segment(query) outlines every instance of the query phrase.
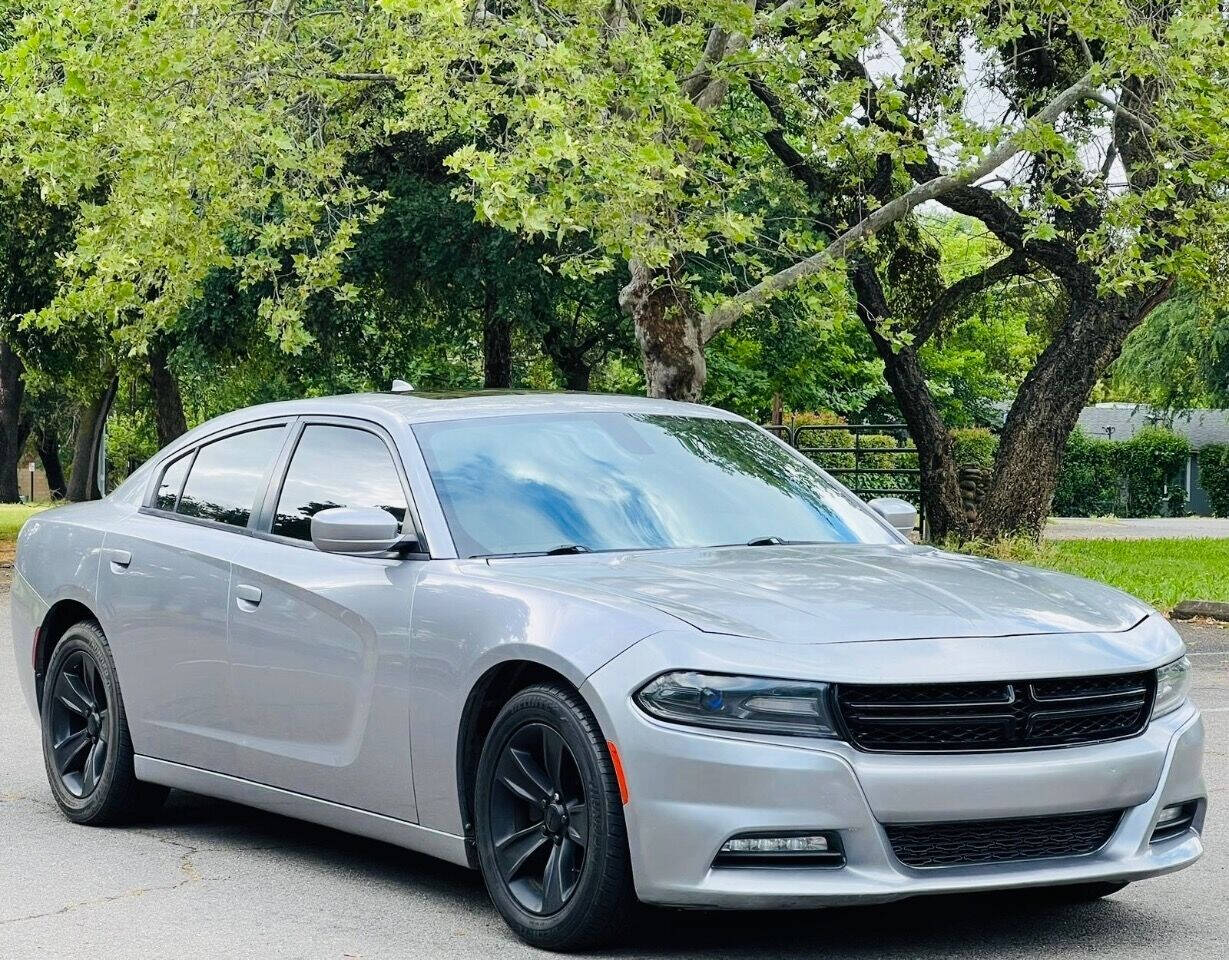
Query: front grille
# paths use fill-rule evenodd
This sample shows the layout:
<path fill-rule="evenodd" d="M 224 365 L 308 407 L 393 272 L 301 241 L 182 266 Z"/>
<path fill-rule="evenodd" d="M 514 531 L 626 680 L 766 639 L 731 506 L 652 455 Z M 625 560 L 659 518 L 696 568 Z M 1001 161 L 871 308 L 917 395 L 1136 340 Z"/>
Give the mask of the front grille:
<path fill-rule="evenodd" d="M 835 699 L 841 723 L 851 743 L 860 749 L 878 752 L 968 752 L 1027 749 L 1095 743 L 1135 736 L 1144 730 L 1150 716 L 1155 685 L 1155 673 L 1146 672 L 1096 677 L 969 683 L 894 685 L 837 685 Z"/>
<path fill-rule="evenodd" d="M 1031 818 L 939 823 L 884 825 L 895 856 L 904 864 L 918 868 L 947 867 L 1086 855 L 1097 851 L 1109 841 L 1121 818 L 1122 810 Z"/>

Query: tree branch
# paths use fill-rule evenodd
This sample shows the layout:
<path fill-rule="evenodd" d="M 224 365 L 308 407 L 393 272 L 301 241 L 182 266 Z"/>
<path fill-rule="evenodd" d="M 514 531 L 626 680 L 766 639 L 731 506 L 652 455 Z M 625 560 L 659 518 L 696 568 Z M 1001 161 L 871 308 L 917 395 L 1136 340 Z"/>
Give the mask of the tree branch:
<path fill-rule="evenodd" d="M 767 277 L 749 289 L 719 304 L 703 319 L 702 332 L 704 342 L 734 323 L 739 317 L 763 304 L 779 293 L 818 273 L 846 257 L 853 247 L 879 230 L 899 220 L 925 202 L 937 199 L 959 188 L 963 188 L 991 173 L 1020 151 L 1020 143 L 1031 124 L 1047 124 L 1053 122 L 1072 105 L 1088 95 L 1090 76 L 1086 75 L 1059 93 L 1025 125 L 1006 138 L 977 162 L 951 174 L 941 175 L 921 183 L 885 204 L 839 235 L 824 249 L 811 256 Z"/>
<path fill-rule="evenodd" d="M 1024 217 L 994 192 L 982 186 L 967 185 L 956 188 L 936 200 L 952 211 L 980 221 L 1009 249 L 1026 253 L 1031 259 L 1068 283 L 1086 283 L 1087 271 L 1071 248 L 1060 240 L 1026 239 L 1028 224 Z M 878 89 L 864 65 L 854 57 L 841 61 L 841 70 L 851 78 L 861 80 L 866 86 L 865 108 L 868 120 L 890 132 L 904 134 L 905 130 L 885 117 L 879 108 Z M 924 143 L 914 140 L 924 152 L 924 159 L 918 162 L 905 162 L 906 171 L 919 183 L 941 177 L 941 168 Z"/>
<path fill-rule="evenodd" d="M 1029 261 L 1022 253 L 1014 252 L 985 268 L 982 272 L 965 277 L 949 286 L 938 295 L 925 316 L 913 332 L 913 345 L 917 350 L 934 334 L 946 316 L 967 299 L 994 286 L 1004 280 L 1027 273 L 1029 268 Z"/>

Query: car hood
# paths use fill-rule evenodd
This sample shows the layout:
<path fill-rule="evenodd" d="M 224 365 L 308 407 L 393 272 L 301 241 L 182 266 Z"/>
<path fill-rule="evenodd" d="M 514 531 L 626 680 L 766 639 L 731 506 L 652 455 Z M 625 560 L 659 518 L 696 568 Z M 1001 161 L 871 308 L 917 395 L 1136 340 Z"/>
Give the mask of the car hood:
<path fill-rule="evenodd" d="M 739 635 L 790 643 L 830 643 L 927 638 L 990 637 L 1126 631 L 1153 611 L 1142 602 L 1104 585 L 1063 574 L 907 545 L 822 544 L 633 552 L 490 560 L 491 573 L 504 578 L 589 595 L 600 594 L 646 604 L 706 632 Z"/>

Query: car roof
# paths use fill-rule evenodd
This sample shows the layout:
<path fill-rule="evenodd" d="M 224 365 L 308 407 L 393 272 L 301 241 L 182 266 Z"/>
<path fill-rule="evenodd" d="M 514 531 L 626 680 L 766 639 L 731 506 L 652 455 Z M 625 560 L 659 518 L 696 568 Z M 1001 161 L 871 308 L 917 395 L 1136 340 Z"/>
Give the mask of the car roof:
<path fill-rule="evenodd" d="M 416 423 L 528 414 L 616 412 L 699 417 L 717 419 L 742 419 L 733 413 L 704 405 L 623 395 L 553 391 L 484 390 L 468 392 L 361 393 L 277 402 L 245 408 L 216 418 L 192 430 L 173 446 L 181 449 L 202 435 L 264 419 L 294 416 L 357 416 L 384 422 Z"/>

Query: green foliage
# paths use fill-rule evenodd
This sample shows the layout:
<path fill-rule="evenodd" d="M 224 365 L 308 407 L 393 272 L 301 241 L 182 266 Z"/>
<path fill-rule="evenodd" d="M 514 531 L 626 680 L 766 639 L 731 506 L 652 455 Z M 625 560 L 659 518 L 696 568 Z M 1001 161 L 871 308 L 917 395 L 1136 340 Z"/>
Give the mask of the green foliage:
<path fill-rule="evenodd" d="M 882 369 L 861 321 L 844 314 L 821 316 L 810 314 L 800 306 L 782 303 L 752 320 L 743 320 L 710 342 L 707 352 L 708 374 L 703 400 L 765 424 L 770 419 L 774 394 L 780 394 L 784 410 L 827 410 L 861 419 L 879 419 L 894 411 L 894 404 L 883 378 Z"/>
<path fill-rule="evenodd" d="M 960 428 L 952 431 L 956 463 L 962 467 L 966 466 L 987 469 L 993 466 L 995 456 L 998 446 L 998 436 L 985 428 Z"/>
<path fill-rule="evenodd" d="M 1214 514 L 1219 517 L 1229 517 L 1229 445 L 1208 445 L 1199 450 L 1199 475 L 1201 484 L 1207 493 L 1211 502 Z"/>
<path fill-rule="evenodd" d="M 74 244 L 63 258 L 64 281 L 54 302 L 29 318 L 51 330 L 86 319 L 104 324 L 123 351 L 139 353 L 151 333 L 173 324 L 216 270 L 233 270 L 242 285 L 261 288 L 258 316 L 287 351 L 304 350 L 313 335 L 303 321 L 315 296 L 344 306 L 359 294 L 344 276 L 358 235 L 383 212 L 383 197 L 365 183 L 351 162 L 409 131 L 446 146 L 448 165 L 481 221 L 561 248 L 560 268 L 580 278 L 605 275 L 632 258 L 655 267 L 682 265 L 681 280 L 705 314 L 740 297 L 731 318 L 783 294 L 822 300 L 844 287 L 843 270 L 825 270 L 823 252 L 833 236 L 877 205 L 864 184 L 881 157 L 893 158 L 889 177 L 907 184 L 924 147 L 966 172 L 972 160 L 1005 141 L 1045 158 L 1046 177 L 1002 192 L 1037 241 L 1078 238 L 1108 290 L 1122 292 L 1171 274 L 1197 287 L 1216 280 L 1229 198 L 1224 193 L 1229 132 L 1221 121 L 1229 104 L 1223 15 L 1213 0 L 1179 0 L 1154 19 L 1133 0 L 1093 0 L 1075 6 L 1035 0 L 990 6 L 965 0 L 845 0 L 758 5 L 741 0 L 649 0 L 633 5 L 579 0 L 307 2 L 272 7 L 222 0 L 6 0 L 0 63 L 0 181 L 34 184 L 44 198 L 76 213 Z M 1128 190 L 1108 191 L 1081 158 L 1096 153 L 1112 110 L 1080 97 L 1060 124 L 1026 122 L 1056 91 L 1027 73 L 1032 62 L 1018 53 L 1022 38 L 1075 36 L 1099 57 L 1087 79 L 1088 91 L 1112 98 L 1125 77 L 1156 92 L 1146 120 L 1153 134 Z M 811 197 L 764 143 L 782 119 L 830 195 Z M 1018 99 L 1000 120 L 972 118 L 965 109 L 971 70 Z M 897 68 L 873 72 L 887 123 L 862 123 L 868 81 L 847 65 L 888 57 Z M 1060 87 L 1086 69 L 1074 40 L 1056 78 Z M 1067 214 L 1085 202 L 1102 212 L 1086 236 Z M 1074 196 L 1053 189 L 1059 181 L 1086 183 Z M 759 90 L 768 90 L 778 107 L 768 110 Z"/>
<path fill-rule="evenodd" d="M 1229 563 L 1229 540 L 1215 539 L 1092 540 L 1050 541 L 1039 544 L 1026 537 L 992 542 L 973 541 L 962 544 L 950 543 L 946 548 L 1007 561 L 1049 568 L 1103 582 L 1129 593 L 1162 610 L 1169 610 L 1182 600 L 1195 599 L 1229 601 L 1229 579 L 1223 575 Z"/>
<path fill-rule="evenodd" d="M 1117 445 L 1119 468 L 1127 486 L 1127 508 L 1129 516 L 1152 516 L 1163 513 L 1173 516 L 1181 515 L 1186 507 L 1184 487 L 1172 483 L 1179 471 L 1185 467 L 1190 451 L 1188 440 L 1172 431 L 1161 427 L 1149 427 L 1140 430 L 1128 440 Z"/>
<path fill-rule="evenodd" d="M 1176 410 L 1229 405 L 1229 311 L 1202 297 L 1187 293 L 1157 308 L 1127 340 L 1120 358 L 1112 369 L 1103 398 L 1148 404 L 1157 407 Z"/>
<path fill-rule="evenodd" d="M 1052 512 L 1059 516 L 1093 516 L 1119 514 L 1135 517 L 1182 514 L 1186 505 L 1184 488 L 1174 481 L 1185 465 L 1190 449 L 1186 439 L 1164 427 L 1143 428 L 1127 441 L 1117 442 L 1088 436 L 1077 429 L 1068 441 Z"/>
<path fill-rule="evenodd" d="M 1122 479 L 1118 466 L 1116 444 L 1106 439 L 1090 437 L 1077 429 L 1068 440 L 1063 457 L 1062 468 L 1053 503 L 1052 514 L 1059 516 L 1096 516 L 1112 514 L 1118 511 L 1121 500 Z"/>

